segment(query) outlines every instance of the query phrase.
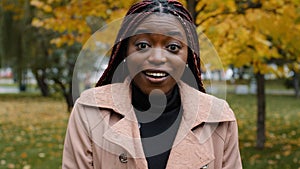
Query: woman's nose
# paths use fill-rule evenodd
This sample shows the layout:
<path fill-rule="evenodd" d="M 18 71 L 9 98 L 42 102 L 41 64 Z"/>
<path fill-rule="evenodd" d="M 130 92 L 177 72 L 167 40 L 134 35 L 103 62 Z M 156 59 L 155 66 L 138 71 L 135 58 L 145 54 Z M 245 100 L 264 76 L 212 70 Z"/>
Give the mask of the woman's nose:
<path fill-rule="evenodd" d="M 165 63 L 167 60 L 166 56 L 166 52 L 163 51 L 165 50 L 158 48 L 153 48 L 151 52 L 149 57 L 148 58 L 149 63 L 156 65 L 160 65 Z"/>

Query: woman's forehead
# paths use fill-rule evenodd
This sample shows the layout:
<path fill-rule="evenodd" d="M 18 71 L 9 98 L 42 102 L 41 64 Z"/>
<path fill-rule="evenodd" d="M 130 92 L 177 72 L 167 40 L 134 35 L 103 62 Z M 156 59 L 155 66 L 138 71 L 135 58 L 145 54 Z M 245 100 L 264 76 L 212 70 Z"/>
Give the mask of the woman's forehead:
<path fill-rule="evenodd" d="M 186 41 L 186 36 L 185 31 L 182 25 L 178 19 L 174 16 L 169 14 L 151 14 L 151 15 L 147 17 L 138 25 L 133 34 L 134 35 L 143 34 L 147 33 L 148 34 L 159 34 L 167 36 L 172 37 Z"/>

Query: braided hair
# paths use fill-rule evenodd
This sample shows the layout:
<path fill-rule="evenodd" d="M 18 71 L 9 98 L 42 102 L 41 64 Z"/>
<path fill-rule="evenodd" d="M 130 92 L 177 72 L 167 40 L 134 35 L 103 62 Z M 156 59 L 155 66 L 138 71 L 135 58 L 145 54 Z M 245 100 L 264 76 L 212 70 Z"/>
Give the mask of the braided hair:
<path fill-rule="evenodd" d="M 112 79 L 115 72 L 119 64 L 127 57 L 126 53 L 127 51 L 128 41 L 129 37 L 133 35 L 134 30 L 145 18 L 151 14 L 156 13 L 160 13 L 171 14 L 175 16 L 180 22 L 185 30 L 187 36 L 188 50 L 188 55 L 187 64 L 196 80 L 197 86 L 199 91 L 205 92 L 201 78 L 200 58 L 198 37 L 195 26 L 193 23 L 193 20 L 189 12 L 185 9 L 181 3 L 176 0 L 144 0 L 132 6 L 127 13 L 119 31 L 117 37 L 115 44 L 112 49 L 110 59 L 107 67 L 100 78 L 95 87 L 101 86 L 112 83 Z"/>

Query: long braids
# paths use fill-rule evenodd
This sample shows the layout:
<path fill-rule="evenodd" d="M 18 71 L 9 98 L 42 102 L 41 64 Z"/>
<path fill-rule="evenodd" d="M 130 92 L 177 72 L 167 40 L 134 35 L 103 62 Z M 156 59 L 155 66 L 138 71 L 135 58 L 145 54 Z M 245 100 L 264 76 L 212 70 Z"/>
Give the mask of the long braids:
<path fill-rule="evenodd" d="M 192 18 L 190 14 L 182 5 L 182 4 L 175 0 L 144 0 L 136 4 L 131 7 L 127 13 L 125 18 L 119 31 L 115 44 L 112 49 L 110 59 L 107 67 L 99 80 L 95 86 L 101 86 L 112 83 L 112 79 L 115 72 L 118 66 L 126 57 L 126 52 L 127 50 L 128 38 L 134 34 L 132 34 L 134 30 L 149 14 L 156 13 L 162 13 L 171 14 L 177 17 L 181 23 L 185 30 L 187 36 L 189 49 L 188 56 L 188 65 L 192 72 L 196 80 L 197 84 L 198 90 L 205 93 L 201 77 L 200 58 L 198 36 Z"/>

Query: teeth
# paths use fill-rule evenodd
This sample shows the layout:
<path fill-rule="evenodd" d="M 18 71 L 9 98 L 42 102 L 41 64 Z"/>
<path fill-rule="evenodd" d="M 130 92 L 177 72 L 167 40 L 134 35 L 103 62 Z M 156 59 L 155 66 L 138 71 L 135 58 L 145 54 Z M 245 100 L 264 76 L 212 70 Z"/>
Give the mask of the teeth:
<path fill-rule="evenodd" d="M 164 77 L 168 75 L 165 73 L 156 73 L 150 72 L 146 72 L 146 76 L 147 75 L 155 77 Z"/>

